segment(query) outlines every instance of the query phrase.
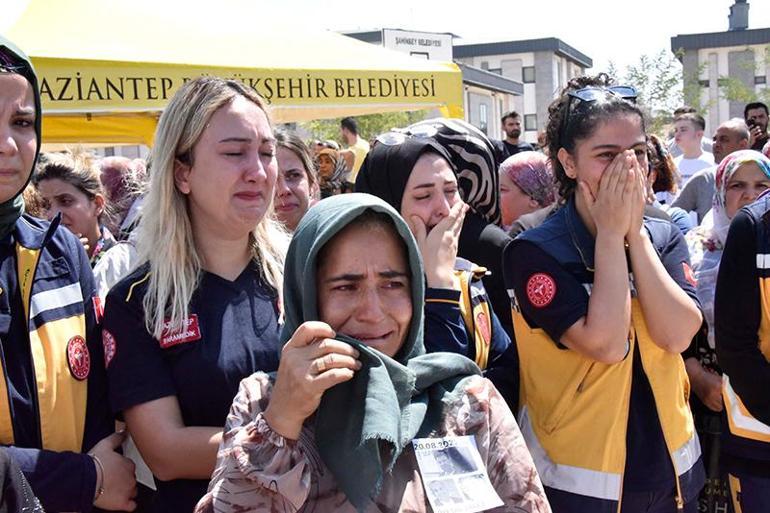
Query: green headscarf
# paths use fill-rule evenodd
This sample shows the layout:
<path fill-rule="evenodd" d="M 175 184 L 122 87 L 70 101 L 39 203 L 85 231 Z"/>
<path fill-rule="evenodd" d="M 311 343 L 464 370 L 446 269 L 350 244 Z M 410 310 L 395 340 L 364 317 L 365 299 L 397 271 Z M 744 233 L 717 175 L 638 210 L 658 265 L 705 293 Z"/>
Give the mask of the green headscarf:
<path fill-rule="evenodd" d="M 425 353 L 423 338 L 424 272 L 417 245 L 407 225 L 395 210 L 379 198 L 366 194 L 346 194 L 327 198 L 311 208 L 305 215 L 296 230 L 287 254 L 284 275 L 285 324 L 280 337 L 285 344 L 302 322 L 318 320 L 317 295 L 317 257 L 322 247 L 353 220 L 368 210 L 385 214 L 391 218 L 408 251 L 413 311 L 409 332 L 398 354 L 391 358 L 349 337 L 338 334 L 338 339 L 359 349 L 362 367 L 353 378 L 326 391 L 316 413 L 316 442 L 321 458 L 333 474 L 340 488 L 359 511 L 363 511 L 379 493 L 384 474 L 390 471 L 403 449 L 417 436 L 429 436 L 442 420 L 444 401 L 463 388 L 461 381 L 468 376 L 481 374 L 475 363 L 461 355 L 450 353 Z"/>
<path fill-rule="evenodd" d="M 10 41 L 0 36 L 0 73 L 16 73 L 22 75 L 30 84 L 33 90 L 35 102 L 35 128 L 37 136 L 37 144 L 36 153 L 32 168 L 25 183 L 15 196 L 0 204 L 0 239 L 4 238 L 7 234 L 11 232 L 17 220 L 24 213 L 24 203 L 22 194 L 30 180 L 39 154 L 41 143 L 41 130 L 42 112 L 40 96 L 36 74 L 29 58 Z"/>

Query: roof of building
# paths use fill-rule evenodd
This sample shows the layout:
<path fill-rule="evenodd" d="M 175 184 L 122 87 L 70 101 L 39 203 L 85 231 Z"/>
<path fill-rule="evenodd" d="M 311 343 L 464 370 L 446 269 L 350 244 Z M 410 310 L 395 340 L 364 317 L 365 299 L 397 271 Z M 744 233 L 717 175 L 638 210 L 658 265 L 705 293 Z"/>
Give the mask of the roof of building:
<path fill-rule="evenodd" d="M 523 95 L 523 84 L 504 76 L 461 63 L 456 62 L 462 72 L 462 78 L 464 83 L 515 95 Z"/>
<path fill-rule="evenodd" d="M 455 58 L 524 53 L 543 51 L 551 51 L 570 59 L 587 68 L 593 67 L 593 60 L 589 57 L 561 40 L 557 38 L 542 38 L 527 40 L 498 42 L 462 45 L 453 47 L 453 53 Z"/>
<path fill-rule="evenodd" d="M 721 32 L 678 35 L 671 38 L 671 48 L 674 53 L 681 49 L 691 49 L 712 48 L 762 44 L 770 44 L 770 28 L 761 28 L 759 29 L 737 30 Z"/>
<path fill-rule="evenodd" d="M 382 30 L 373 30 L 372 31 L 368 31 L 340 32 L 344 35 L 369 43 L 378 44 L 382 44 Z"/>
<path fill-rule="evenodd" d="M 435 32 L 403 29 L 397 28 L 399 29 L 386 27 L 382 29 L 366 31 L 359 31 L 341 32 L 342 34 L 368 43 L 381 44 L 383 39 L 383 30 L 397 30 L 401 31 L 431 34 L 449 35 L 453 38 L 459 38 L 459 36 L 450 32 Z"/>

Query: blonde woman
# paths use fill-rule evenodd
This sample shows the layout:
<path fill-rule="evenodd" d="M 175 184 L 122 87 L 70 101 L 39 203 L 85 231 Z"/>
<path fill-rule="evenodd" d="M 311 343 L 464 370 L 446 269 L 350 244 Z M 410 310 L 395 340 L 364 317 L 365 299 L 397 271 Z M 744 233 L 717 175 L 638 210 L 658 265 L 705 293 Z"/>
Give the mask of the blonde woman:
<path fill-rule="evenodd" d="M 279 354 L 279 303 L 285 235 L 271 218 L 272 202 L 277 174 L 276 145 L 263 101 L 252 91 L 235 82 L 202 77 L 183 86 L 171 100 L 159 122 L 153 150 L 151 181 L 139 229 L 137 245 L 140 267 L 114 287 L 108 296 L 103 335 L 112 409 L 122 414 L 132 437 L 154 475 L 158 492 L 153 505 L 156 511 L 189 512 L 204 493 L 213 470 L 225 420 L 240 380 L 259 370 L 269 372 L 277 369 Z"/>

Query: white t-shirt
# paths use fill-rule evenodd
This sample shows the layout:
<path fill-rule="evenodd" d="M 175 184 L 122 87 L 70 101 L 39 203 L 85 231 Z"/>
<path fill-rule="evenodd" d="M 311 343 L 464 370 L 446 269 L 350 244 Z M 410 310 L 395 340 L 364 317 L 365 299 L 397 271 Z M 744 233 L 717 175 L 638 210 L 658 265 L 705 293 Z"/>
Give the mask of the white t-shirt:
<path fill-rule="evenodd" d="M 675 158 L 675 163 L 678 169 L 680 176 L 680 187 L 683 187 L 692 175 L 703 169 L 713 166 L 715 165 L 713 153 L 703 152 L 698 158 L 686 158 L 682 155 Z"/>

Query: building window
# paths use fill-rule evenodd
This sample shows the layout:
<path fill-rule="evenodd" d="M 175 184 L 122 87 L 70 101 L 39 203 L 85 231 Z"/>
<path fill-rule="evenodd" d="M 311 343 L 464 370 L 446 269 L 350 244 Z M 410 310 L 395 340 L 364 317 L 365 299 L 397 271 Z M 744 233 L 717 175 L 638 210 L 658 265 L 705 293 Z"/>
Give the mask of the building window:
<path fill-rule="evenodd" d="M 699 80 L 699 84 L 701 87 L 708 88 L 710 85 L 710 81 L 707 79 L 703 80 Z"/>
<path fill-rule="evenodd" d="M 487 104 L 483 103 L 479 103 L 479 129 L 486 134 L 488 133 L 488 111 Z"/>
<path fill-rule="evenodd" d="M 754 81 L 755 84 L 758 85 L 762 85 L 766 84 L 766 76 L 755 76 Z"/>
<path fill-rule="evenodd" d="M 535 83 L 535 66 L 528 66 L 526 67 L 522 67 L 522 75 L 523 83 Z"/>
<path fill-rule="evenodd" d="M 524 116 L 524 123 L 526 131 L 537 131 L 537 118 L 536 114 L 528 114 Z"/>

